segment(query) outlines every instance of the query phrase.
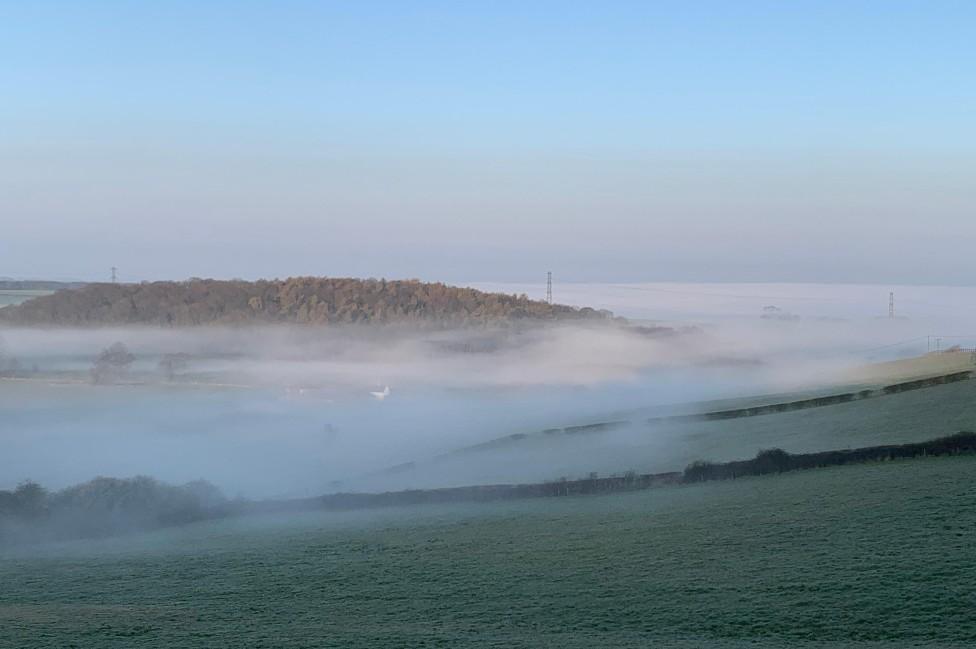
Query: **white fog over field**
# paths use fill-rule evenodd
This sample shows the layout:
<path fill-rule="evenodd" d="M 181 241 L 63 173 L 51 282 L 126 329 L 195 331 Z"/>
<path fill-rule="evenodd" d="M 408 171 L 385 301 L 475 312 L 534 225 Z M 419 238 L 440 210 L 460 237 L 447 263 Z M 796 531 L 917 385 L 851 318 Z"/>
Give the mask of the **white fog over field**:
<path fill-rule="evenodd" d="M 551 480 L 596 471 L 679 470 L 702 449 L 749 457 L 757 448 L 701 445 L 703 436 L 722 435 L 721 430 L 631 426 L 585 439 L 535 439 L 445 462 L 431 458 L 508 435 L 671 411 L 667 407 L 692 402 L 819 389 L 845 382 L 853 369 L 866 363 L 921 354 L 929 348 L 976 345 L 976 292 L 973 288 L 752 284 L 555 284 L 556 301 L 611 310 L 645 329 L 603 323 L 499 330 L 414 331 L 399 327 L 127 329 L 0 329 L 4 357 L 32 370 L 29 378 L 0 380 L 0 489 L 30 478 L 55 489 L 100 475 L 123 476 L 147 474 L 175 484 L 204 477 L 232 496 L 283 497 L 314 495 L 340 489 L 367 490 L 474 483 Z M 112 385 L 92 385 L 87 374 L 95 356 L 114 342 L 122 342 L 136 358 L 124 380 Z M 481 284 L 477 288 L 539 297 L 545 286 Z M 174 377 L 162 377 L 158 362 L 167 354 L 186 355 Z M 897 318 L 887 318 L 889 291 L 895 292 Z M 390 466 L 417 461 L 412 470 L 384 473 Z M 653 330 L 650 325 L 674 328 L 672 333 Z"/>

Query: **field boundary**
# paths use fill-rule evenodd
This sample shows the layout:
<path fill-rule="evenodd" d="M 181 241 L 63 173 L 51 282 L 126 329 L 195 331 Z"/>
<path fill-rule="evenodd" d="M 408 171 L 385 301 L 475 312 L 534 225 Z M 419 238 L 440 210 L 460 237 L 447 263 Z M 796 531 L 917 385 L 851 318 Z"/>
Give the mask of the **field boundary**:
<path fill-rule="evenodd" d="M 752 460 L 739 460 L 722 463 L 715 463 L 699 461 L 688 466 L 683 473 L 682 482 L 687 483 L 715 480 L 735 479 L 741 477 L 761 475 L 844 465 L 932 456 L 963 455 L 976 454 L 976 432 L 960 432 L 956 434 L 921 442 L 892 445 L 885 445 L 797 454 L 792 454 L 780 449 L 761 450 Z"/>
<path fill-rule="evenodd" d="M 618 419 L 579 425 L 551 428 L 529 433 L 515 433 L 449 451 L 425 461 L 432 463 L 448 460 L 462 455 L 502 448 L 522 441 L 562 435 L 569 436 L 607 432 L 638 424 L 651 425 L 724 420 L 784 413 L 814 408 L 826 407 L 969 380 L 973 378 L 973 369 L 953 372 L 885 385 L 881 387 L 796 400 L 739 408 L 710 411 L 699 413 L 654 417 L 643 419 Z M 415 469 L 425 462 L 412 461 L 388 467 L 363 477 L 398 474 Z"/>
<path fill-rule="evenodd" d="M 493 502 L 535 498 L 604 495 L 694 484 L 707 481 L 724 480 L 826 467 L 933 456 L 976 455 L 976 432 L 961 432 L 953 435 L 916 443 L 876 446 L 792 455 L 780 449 L 761 450 L 755 458 L 722 463 L 694 462 L 682 472 L 639 474 L 632 471 L 622 475 L 599 477 L 594 473 L 583 479 L 563 479 L 538 483 L 478 485 L 445 488 L 392 491 L 379 493 L 334 493 L 311 498 L 252 501 L 234 500 L 192 510 L 193 516 L 183 521 L 149 512 L 143 530 L 165 528 L 198 521 L 250 515 L 311 511 L 341 511 L 437 504 Z M 5 543 L 4 523 L 11 523 L 10 531 L 15 532 L 30 542 L 43 538 L 44 528 L 31 528 L 40 521 L 33 510 L 19 514 L 8 494 L 7 511 L 0 507 L 0 547 Z M 95 529 L 65 538 L 85 538 L 116 535 L 125 531 Z M 8 542 L 17 543 L 17 537 L 12 535 Z"/>
<path fill-rule="evenodd" d="M 750 407 L 722 410 L 697 414 L 652 418 L 645 420 L 648 424 L 669 421 L 707 421 L 766 415 L 834 405 L 932 387 L 972 379 L 973 370 L 965 370 L 892 384 L 875 389 L 865 389 L 858 391 Z"/>
<path fill-rule="evenodd" d="M 586 478 L 522 484 L 502 484 L 394 491 L 378 493 L 336 493 L 308 499 L 247 503 L 247 513 L 316 509 L 334 511 L 426 504 L 437 504 L 463 502 L 482 502 L 544 497 L 560 497 L 617 493 L 719 480 L 780 473 L 825 467 L 932 456 L 976 455 L 976 432 L 961 432 L 953 435 L 916 443 L 885 445 L 799 454 L 794 454 L 778 449 L 760 451 L 756 458 L 723 463 L 695 462 L 682 471 L 647 474 L 631 473 L 599 478 L 595 473 Z"/>

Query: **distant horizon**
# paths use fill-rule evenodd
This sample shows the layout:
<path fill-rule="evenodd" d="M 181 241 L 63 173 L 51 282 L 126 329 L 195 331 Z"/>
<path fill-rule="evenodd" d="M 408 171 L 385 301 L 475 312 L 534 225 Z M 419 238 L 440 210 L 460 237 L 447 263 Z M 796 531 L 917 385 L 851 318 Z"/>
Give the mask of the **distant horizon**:
<path fill-rule="evenodd" d="M 554 272 L 553 277 L 554 284 L 587 285 L 782 285 L 885 287 L 918 287 L 970 288 L 976 287 L 976 283 L 951 283 L 847 281 L 765 280 L 711 279 L 697 280 L 649 279 L 596 280 L 560 279 Z M 301 274 L 247 277 L 233 276 L 206 276 L 162 277 L 138 279 L 119 277 L 115 283 L 124 284 L 137 284 L 149 282 L 182 282 L 196 279 L 220 281 L 271 281 L 302 277 L 343 278 L 352 279 L 373 279 L 391 281 L 418 281 L 459 286 L 500 284 L 545 287 L 546 281 L 545 272 L 539 278 L 516 280 L 505 280 L 486 278 L 463 280 L 454 280 L 412 276 L 364 276 L 338 273 L 340 274 Z M 20 275 L 0 275 L 0 281 L 19 282 L 35 282 L 99 284 L 113 283 L 110 277 L 98 279 L 85 279 L 80 276 L 59 277 Z"/>

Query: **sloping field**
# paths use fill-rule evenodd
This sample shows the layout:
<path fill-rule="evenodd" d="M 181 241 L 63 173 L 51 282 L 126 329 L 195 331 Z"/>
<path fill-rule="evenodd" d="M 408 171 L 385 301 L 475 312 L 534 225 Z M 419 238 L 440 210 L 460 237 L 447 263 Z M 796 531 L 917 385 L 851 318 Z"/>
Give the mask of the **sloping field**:
<path fill-rule="evenodd" d="M 392 510 L 224 521 L 106 542 L 65 544 L 0 559 L 0 647 L 120 647 L 487 647 L 961 647 L 976 644 L 976 558 L 971 543 L 976 524 L 976 457 L 955 457 L 841 467 L 611 496 L 578 497 L 460 506 L 411 507 Z"/>
<path fill-rule="evenodd" d="M 532 435 L 411 465 L 382 477 L 382 488 L 453 486 L 466 484 L 537 481 L 542 470 L 545 479 L 582 477 L 593 470 L 603 475 L 633 470 L 639 473 L 677 472 L 695 460 L 726 461 L 754 456 L 760 449 L 781 448 L 794 454 L 886 444 L 917 442 L 966 430 L 976 430 L 976 380 L 967 380 L 889 394 L 830 405 L 764 415 L 713 419 L 677 419 L 635 424 L 577 434 Z"/>
<path fill-rule="evenodd" d="M 959 382 L 811 409 L 762 416 L 714 421 L 683 423 L 674 427 L 669 434 L 679 436 L 690 443 L 684 459 L 705 459 L 727 461 L 742 455 L 740 449 L 750 445 L 753 452 L 761 449 L 779 447 L 796 454 L 842 448 L 923 441 L 928 438 L 948 435 L 958 431 L 976 429 L 976 380 Z"/>
<path fill-rule="evenodd" d="M 976 356 L 971 350 L 960 350 L 928 353 L 923 356 L 868 365 L 851 372 L 844 378 L 856 383 L 883 383 L 944 374 L 971 369 L 976 365 Z"/>

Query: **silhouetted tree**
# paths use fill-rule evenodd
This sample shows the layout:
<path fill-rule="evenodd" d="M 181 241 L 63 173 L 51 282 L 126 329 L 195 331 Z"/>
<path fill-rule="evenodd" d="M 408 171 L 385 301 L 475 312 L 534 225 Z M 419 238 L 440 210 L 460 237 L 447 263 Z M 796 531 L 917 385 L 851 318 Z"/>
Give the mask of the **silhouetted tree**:
<path fill-rule="evenodd" d="M 715 473 L 716 465 L 710 462 L 701 460 L 697 460 L 687 466 L 684 472 L 684 480 L 687 482 L 695 482 L 712 479 L 715 479 Z"/>
<path fill-rule="evenodd" d="M 120 342 L 116 342 L 101 352 L 95 361 L 91 371 L 93 382 L 97 384 L 116 380 L 124 374 L 135 359 L 124 344 Z"/>
<path fill-rule="evenodd" d="M 19 376 L 21 372 L 21 365 L 18 359 L 10 356 L 6 361 L 2 374 L 14 378 Z"/>
<path fill-rule="evenodd" d="M 177 372 L 185 370 L 189 359 L 189 355 L 184 353 L 175 353 L 171 354 L 165 354 L 158 363 L 158 367 L 164 374 L 167 381 L 173 381 Z"/>
<path fill-rule="evenodd" d="M 45 512 L 47 508 L 47 504 L 48 492 L 39 484 L 31 480 L 27 480 L 19 484 L 13 493 L 13 502 L 19 516 L 26 519 L 35 519 L 41 517 Z"/>
<path fill-rule="evenodd" d="M 0 376 L 4 376 L 9 369 L 9 365 L 13 359 L 10 355 L 4 338 L 0 335 Z"/>
<path fill-rule="evenodd" d="M 754 472 L 760 474 L 773 473 L 777 473 L 789 470 L 790 466 L 790 455 L 782 449 L 776 448 L 773 449 L 761 450 L 757 455 L 754 461 Z"/>
<path fill-rule="evenodd" d="M 0 544 L 8 541 L 102 536 L 123 532 L 185 523 L 226 514 L 226 499 L 215 486 L 201 480 L 178 486 L 169 485 L 145 476 L 123 479 L 102 477 L 55 492 L 49 492 L 33 481 L 22 482 L 14 491 L 0 491 Z"/>

